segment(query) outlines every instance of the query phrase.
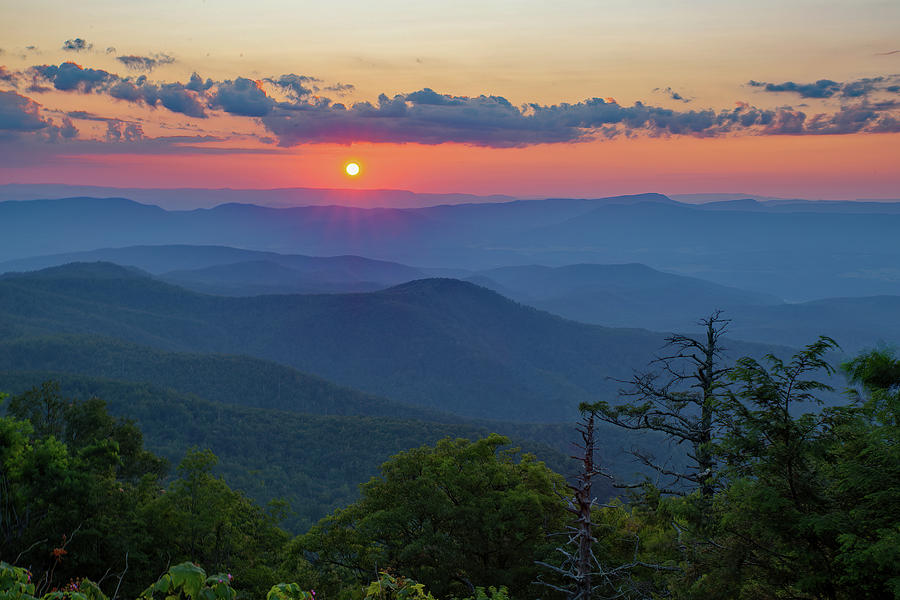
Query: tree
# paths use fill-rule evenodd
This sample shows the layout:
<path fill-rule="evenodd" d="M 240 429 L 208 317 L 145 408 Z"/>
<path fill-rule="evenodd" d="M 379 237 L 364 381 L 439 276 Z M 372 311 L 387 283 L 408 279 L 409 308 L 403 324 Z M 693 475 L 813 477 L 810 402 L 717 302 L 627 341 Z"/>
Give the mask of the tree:
<path fill-rule="evenodd" d="M 105 577 L 128 571 L 129 555 L 132 573 L 141 567 L 144 541 L 134 527 L 136 508 L 154 494 L 165 471 L 165 462 L 143 449 L 142 437 L 133 424 L 113 419 L 106 411 L 104 403 L 96 398 L 83 402 L 61 398 L 57 384 L 47 382 L 11 399 L 8 411 L 10 416 L 0 419 L 0 489 L 2 509 L 0 559 L 24 562 L 32 567 L 38 591 L 45 591 L 75 576 L 91 576 L 103 585 Z"/>
<path fill-rule="evenodd" d="M 217 458 L 209 451 L 189 452 L 168 491 L 161 485 L 166 463 L 143 448 L 142 433 L 133 423 L 110 417 L 102 400 L 62 400 L 57 385 L 46 384 L 11 399 L 9 417 L 0 418 L 0 560 L 28 565 L 33 573 L 35 589 L 39 594 L 86 576 L 92 579 L 106 591 L 132 597 L 140 593 L 139 582 L 155 576 L 174 560 L 188 559 L 203 560 L 219 569 L 229 568 L 254 596 L 263 596 L 275 580 L 287 535 L 277 527 L 277 520 L 210 472 Z M 38 429 L 29 421 L 36 418 Z"/>
<path fill-rule="evenodd" d="M 177 469 L 178 476 L 165 491 L 141 508 L 140 518 L 144 525 L 145 535 L 152 542 L 154 563 L 161 566 L 172 560 L 188 560 L 205 564 L 218 571 L 230 571 L 241 584 L 257 598 L 265 593 L 277 580 L 275 571 L 282 559 L 281 552 L 287 540 L 287 534 L 278 528 L 276 516 L 269 514 L 241 493 L 230 489 L 223 479 L 212 474 L 218 458 L 210 451 L 195 448 L 188 451 Z"/>
<path fill-rule="evenodd" d="M 539 575 L 538 583 L 564 594 L 568 600 L 590 600 L 594 598 L 619 599 L 648 597 L 654 586 L 647 572 L 678 571 L 678 566 L 642 560 L 641 538 L 643 525 L 619 503 L 598 505 L 592 493 L 592 481 L 597 476 L 610 477 L 600 466 L 596 451 L 595 423 L 599 405 L 582 403 L 579 408 L 583 417 L 577 428 L 582 441 L 575 444 L 578 454 L 571 457 L 579 462 L 579 472 L 567 486 L 571 493 L 565 500 L 571 522 L 561 534 L 567 541 L 556 549 L 560 561 L 556 563 L 541 561 L 537 562 L 561 581 L 556 584 Z"/>
<path fill-rule="evenodd" d="M 500 448 L 510 443 L 507 438 L 494 434 L 478 441 L 442 439 L 435 447 L 425 446 L 397 454 L 381 467 L 381 475 L 361 486 L 361 500 L 320 521 L 310 532 L 296 540 L 292 551 L 297 562 L 308 560 L 320 575 L 320 589 L 330 577 L 334 588 L 365 582 L 379 569 L 389 568 L 426 585 L 438 597 L 474 595 L 476 586 L 507 586 L 514 597 L 528 590 L 537 573 L 534 561 L 543 558 L 550 551 L 546 535 L 562 528 L 564 509 L 554 491 L 564 486 L 563 480 L 531 456 Z"/>
<path fill-rule="evenodd" d="M 830 482 L 828 492 L 834 499 L 834 511 L 821 520 L 832 529 L 838 545 L 835 561 L 840 586 L 852 590 L 856 598 L 875 598 L 900 597 L 900 467 L 900 361 L 889 350 L 874 350 L 862 354 L 842 366 L 852 384 L 858 387 L 853 390 L 854 406 L 832 410 L 830 425 L 834 441 L 829 448 Z"/>
<path fill-rule="evenodd" d="M 634 455 L 668 481 L 663 487 L 663 492 L 680 495 L 699 489 L 703 499 L 711 500 L 717 481 L 718 465 L 714 448 L 723 431 L 722 411 L 724 392 L 727 388 L 729 369 L 721 364 L 723 350 L 721 340 L 731 320 L 722 318 L 719 310 L 698 322 L 704 327 L 705 337 L 699 338 L 678 334 L 667 337 L 663 354 L 652 361 L 650 370 L 635 374 L 621 394 L 628 402 L 612 406 L 603 400 L 596 405 L 598 419 L 628 430 L 658 432 L 677 445 L 689 445 L 687 468 L 680 469 L 660 463 L 649 453 L 635 450 Z"/>

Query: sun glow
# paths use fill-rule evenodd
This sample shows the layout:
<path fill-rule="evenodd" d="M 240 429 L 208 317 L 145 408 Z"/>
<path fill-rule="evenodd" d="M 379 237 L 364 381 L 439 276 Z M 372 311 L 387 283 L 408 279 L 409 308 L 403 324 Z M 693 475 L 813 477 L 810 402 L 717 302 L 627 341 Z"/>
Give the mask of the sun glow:
<path fill-rule="evenodd" d="M 356 176 L 360 173 L 360 167 L 358 163 L 354 162 L 349 162 L 351 163 L 346 164 L 345 169 L 346 173 L 351 177 Z"/>

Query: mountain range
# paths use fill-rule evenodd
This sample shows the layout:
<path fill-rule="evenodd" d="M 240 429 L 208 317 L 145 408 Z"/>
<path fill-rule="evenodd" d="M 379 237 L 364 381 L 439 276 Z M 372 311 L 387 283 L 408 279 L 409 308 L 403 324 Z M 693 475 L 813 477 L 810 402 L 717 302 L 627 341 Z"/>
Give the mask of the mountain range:
<path fill-rule="evenodd" d="M 794 302 L 846 296 L 900 295 L 900 250 L 895 242 L 900 220 L 897 203 L 869 203 L 865 213 L 850 205 L 809 203 L 770 210 L 744 210 L 741 201 L 733 201 L 734 210 L 679 203 L 658 193 L 598 199 L 554 199 L 447 205 L 408 209 L 317 206 L 274 208 L 242 204 L 222 204 L 209 209 L 168 210 L 119 198 L 78 198 L 0 202 L 0 221 L 9 224 L 0 246 L 0 260 L 136 245 L 224 245 L 251 250 L 318 256 L 352 255 L 404 264 L 420 270 L 437 268 L 476 271 L 500 267 L 525 265 L 562 266 L 581 263 L 639 263 L 660 270 L 771 295 Z"/>

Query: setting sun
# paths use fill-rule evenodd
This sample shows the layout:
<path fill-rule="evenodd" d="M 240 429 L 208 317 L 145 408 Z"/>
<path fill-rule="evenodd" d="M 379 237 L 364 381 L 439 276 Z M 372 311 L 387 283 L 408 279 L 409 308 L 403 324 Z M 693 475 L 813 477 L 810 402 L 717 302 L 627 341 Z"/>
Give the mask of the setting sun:
<path fill-rule="evenodd" d="M 358 175 L 360 171 L 360 167 L 358 163 L 354 162 L 351 162 L 346 165 L 345 170 L 348 175 L 353 176 Z"/>

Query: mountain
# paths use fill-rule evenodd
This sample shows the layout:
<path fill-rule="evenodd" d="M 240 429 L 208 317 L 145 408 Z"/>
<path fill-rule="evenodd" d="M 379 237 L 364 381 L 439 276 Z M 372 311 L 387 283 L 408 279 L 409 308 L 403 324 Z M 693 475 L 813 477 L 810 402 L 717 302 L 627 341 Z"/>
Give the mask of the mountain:
<path fill-rule="evenodd" d="M 209 209 L 167 210 L 121 198 L 76 198 L 0 202 L 0 222 L 11 224 L 8 233 L 0 243 L 0 260 L 8 261 L 32 256 L 94 250 L 98 247 L 183 244 L 223 245 L 269 251 L 324 256 L 353 254 L 394 261 L 401 255 L 407 263 L 458 267 L 460 261 L 483 265 L 484 261 L 518 260 L 518 253 L 482 248 L 504 234 L 530 229 L 539 225 L 561 221 L 610 203 L 629 203 L 637 200 L 666 202 L 664 195 L 646 195 L 590 200 L 565 199 L 443 206 L 415 209 L 358 208 L 342 206 L 311 206 L 278 209 L 238 203 L 222 204 Z"/>
<path fill-rule="evenodd" d="M 785 303 L 772 296 L 723 286 L 699 279 L 660 272 L 640 264 L 606 265 L 583 264 L 556 268 L 537 266 L 510 267 L 478 272 L 468 280 L 523 303 L 578 321 L 609 326 L 645 326 L 654 330 L 689 332 L 698 330 L 697 317 L 720 309 L 731 322 L 728 334 L 740 340 L 800 347 L 812 342 L 820 335 L 827 335 L 837 340 L 848 355 L 881 344 L 900 345 L 900 325 L 895 317 L 900 313 L 900 296 L 886 296 L 847 298 L 832 298 L 800 303 Z"/>
<path fill-rule="evenodd" d="M 232 487 L 242 490 L 262 504 L 278 498 L 289 500 L 291 509 L 285 525 L 298 534 L 329 513 L 356 500 L 359 484 L 376 475 L 379 466 L 395 453 L 448 437 L 480 438 L 493 431 L 504 431 L 502 426 L 489 427 L 475 423 L 444 423 L 413 420 L 404 416 L 391 417 L 316 415 L 219 403 L 153 385 L 54 372 L 10 372 L 0 370 L 0 390 L 20 393 L 47 380 L 58 380 L 63 397 L 86 399 L 94 396 L 104 399 L 111 414 L 134 420 L 144 434 L 146 447 L 177 465 L 191 446 L 211 449 L 220 460 L 217 470 Z M 569 463 L 565 454 L 543 443 L 517 437 L 512 430 L 514 443 L 535 454 L 555 469 L 566 472 Z M 598 490 L 603 495 L 612 494 L 611 486 Z M 553 435 L 562 430 L 556 428 L 546 433 Z"/>
<path fill-rule="evenodd" d="M 629 378 L 633 369 L 643 367 L 664 342 L 662 334 L 636 329 L 616 329 L 576 323 L 517 303 L 471 283 L 447 279 L 419 280 L 378 292 L 354 294 L 274 296 L 239 298 L 209 296 L 183 290 L 113 264 L 71 264 L 33 273 L 0 277 L 0 332 L 10 337 L 71 333 L 114 337 L 166 350 L 242 354 L 275 361 L 327 379 L 400 402 L 470 417 L 523 421 L 556 421 L 574 418 L 578 402 L 613 397 L 619 386 L 614 380 Z M 764 347 L 733 343 L 735 354 L 762 353 Z"/>
<path fill-rule="evenodd" d="M 731 316 L 739 307 L 780 304 L 780 300 L 773 296 L 720 285 L 696 278 L 660 272 L 644 265 L 632 263 L 614 265 L 582 264 L 559 267 L 532 266 L 508 267 L 478 272 L 468 280 L 523 303 L 578 321 L 612 326 L 641 327 L 663 331 L 681 330 L 694 324 L 700 317 L 720 308 Z"/>
<path fill-rule="evenodd" d="M 696 276 L 722 284 L 773 294 L 793 301 L 848 295 L 897 294 L 900 290 L 900 270 L 896 267 L 900 254 L 895 234 L 900 228 L 900 214 L 859 214 L 828 212 L 767 212 L 707 210 L 694 206 L 651 203 L 609 205 L 563 222 L 536 228 L 521 237 L 533 254 L 554 255 L 556 263 L 582 261 L 587 257 L 607 257 L 602 262 L 638 262 L 675 273 Z M 516 249 L 511 239 L 498 241 L 511 251 Z"/>
<path fill-rule="evenodd" d="M 57 374 L 76 375 L 150 385 L 227 404 L 311 414 L 399 417 L 440 422 L 460 422 L 460 417 L 403 404 L 354 390 L 273 362 L 240 355 L 206 354 L 164 351 L 106 337 L 78 335 L 59 335 L 0 340 L 0 364 L 5 372 L 52 372 Z"/>
<path fill-rule="evenodd" d="M 316 257 L 247 250 L 222 246 L 164 245 L 160 246 L 135 246 L 31 257 L 0 263 L 0 272 L 30 271 L 76 262 L 106 261 L 136 267 L 158 275 L 162 279 L 193 290 L 224 295 L 255 295 L 267 293 L 317 293 L 370 291 L 425 277 L 423 271 L 402 264 L 353 256 Z"/>
<path fill-rule="evenodd" d="M 357 206 L 363 208 L 411 208 L 434 205 L 480 202 L 500 202 L 514 200 L 511 196 L 493 195 L 416 193 L 404 190 L 367 190 L 312 188 L 251 189 L 159 188 L 125 188 L 55 184 L 2 184 L 0 188 L 0 201 L 13 200 L 31 200 L 51 198 L 65 198 L 81 196 L 102 197 L 126 197 L 145 204 L 153 204 L 172 209 L 210 208 L 224 203 L 240 203 L 274 207 L 285 207 L 323 205 Z"/>
<path fill-rule="evenodd" d="M 844 352 L 850 355 L 881 345 L 900 347 L 900 321 L 896 318 L 900 313 L 900 296 L 874 296 L 869 297 L 831 298 L 801 303 L 770 306 L 744 307 L 734 312 L 731 334 L 741 339 L 797 346 L 808 343 L 819 335 L 827 335 L 835 339 L 841 346 Z"/>
<path fill-rule="evenodd" d="M 194 290 L 206 293 L 233 296 L 249 296 L 269 294 L 295 294 L 357 292 L 372 291 L 385 288 L 392 284 L 354 279 L 342 280 L 330 272 L 305 274 L 274 262 L 264 261 L 249 261 L 239 263 L 218 265 L 201 269 L 176 271 L 166 273 L 161 276 L 162 280 Z M 403 281 L 417 278 L 412 277 Z"/>
<path fill-rule="evenodd" d="M 403 209 L 326 206 L 275 208 L 233 203 L 207 209 L 167 210 L 122 199 L 73 198 L 0 203 L 0 221 L 7 226 L 0 244 L 0 260 L 138 245 L 223 245 L 270 252 L 316 256 L 356 255 L 426 269 L 477 270 L 532 264 L 555 266 L 583 263 L 641 263 L 658 270 L 705 279 L 723 285 L 769 294 L 794 302 L 845 296 L 900 295 L 900 248 L 896 243 L 900 216 L 891 203 L 841 203 L 742 201 L 727 206 L 683 205 L 657 193 L 608 198 L 525 200 Z M 168 269 L 178 271 L 272 259 L 259 255 Z M 361 277 L 361 284 L 386 282 Z"/>

